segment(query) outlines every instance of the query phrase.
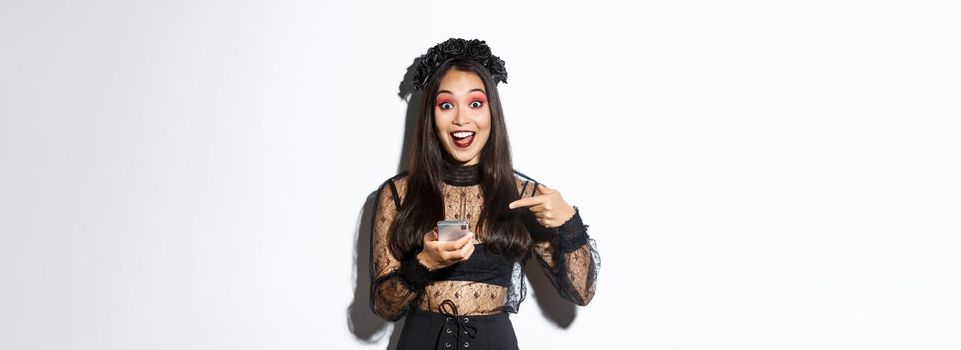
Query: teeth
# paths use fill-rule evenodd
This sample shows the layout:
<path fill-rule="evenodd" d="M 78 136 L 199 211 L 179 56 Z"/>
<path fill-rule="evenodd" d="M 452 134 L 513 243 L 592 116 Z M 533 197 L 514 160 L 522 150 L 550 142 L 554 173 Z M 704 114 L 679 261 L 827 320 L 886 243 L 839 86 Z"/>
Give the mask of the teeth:
<path fill-rule="evenodd" d="M 465 132 L 456 132 L 452 134 L 454 137 L 459 138 L 465 138 L 470 136 L 474 134 L 473 132 L 463 131 Z"/>

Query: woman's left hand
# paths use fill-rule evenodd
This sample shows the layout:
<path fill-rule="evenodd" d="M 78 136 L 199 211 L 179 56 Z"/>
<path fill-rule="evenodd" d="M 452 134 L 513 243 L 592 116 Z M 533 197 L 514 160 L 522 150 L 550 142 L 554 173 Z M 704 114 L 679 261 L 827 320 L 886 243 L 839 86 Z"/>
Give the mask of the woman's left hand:
<path fill-rule="evenodd" d="M 513 209 L 521 207 L 529 207 L 529 209 L 534 215 L 538 223 L 545 227 L 550 228 L 559 226 L 575 215 L 575 210 L 571 205 L 566 202 L 558 191 L 548 188 L 542 184 L 537 185 L 535 196 L 520 199 L 509 204 L 509 208 Z"/>

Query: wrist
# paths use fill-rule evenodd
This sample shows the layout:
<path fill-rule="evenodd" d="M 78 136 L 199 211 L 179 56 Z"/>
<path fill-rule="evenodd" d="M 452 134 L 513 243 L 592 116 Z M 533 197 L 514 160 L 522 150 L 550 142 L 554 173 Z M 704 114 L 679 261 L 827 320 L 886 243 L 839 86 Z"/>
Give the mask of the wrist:
<path fill-rule="evenodd" d="M 427 268 L 428 271 L 432 272 L 436 270 L 436 266 L 434 264 L 430 263 L 430 261 L 425 254 L 423 250 L 421 252 L 417 254 L 415 258 L 417 262 Z"/>
<path fill-rule="evenodd" d="M 562 217 L 566 218 L 560 222 L 562 223 L 556 227 L 559 227 L 563 225 L 563 224 L 571 222 L 574 218 L 578 211 L 574 206 L 568 205 L 567 206 L 564 210 L 564 216 Z"/>
<path fill-rule="evenodd" d="M 427 286 L 433 282 L 433 273 L 426 265 L 422 263 L 418 257 L 404 259 L 399 266 L 398 273 L 403 283 L 410 289 L 416 291 L 423 291 Z"/>

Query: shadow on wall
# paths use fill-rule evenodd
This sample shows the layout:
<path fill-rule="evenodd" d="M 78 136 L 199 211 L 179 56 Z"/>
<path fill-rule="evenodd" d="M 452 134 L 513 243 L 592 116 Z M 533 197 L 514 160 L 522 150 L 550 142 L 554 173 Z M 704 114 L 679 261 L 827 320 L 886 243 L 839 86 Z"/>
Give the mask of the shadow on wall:
<path fill-rule="evenodd" d="M 375 190 L 368 195 L 359 216 L 358 229 L 355 235 L 355 244 L 354 265 L 356 278 L 353 302 L 347 308 L 347 321 L 349 329 L 358 340 L 367 343 L 377 343 L 389 332 L 391 332 L 387 349 L 395 349 L 405 318 L 394 322 L 393 327 L 388 327 L 388 322 L 371 311 L 370 302 L 371 273 L 370 269 L 371 247 L 371 221 L 374 214 L 373 209 L 377 194 Z M 544 317 L 558 326 L 567 329 L 576 317 L 576 306 L 559 295 L 543 271 L 534 259 L 529 259 L 525 265 L 525 273 L 532 290 L 532 296 L 536 301 Z M 418 117 L 423 106 L 423 93 L 413 89 L 412 77 L 420 59 L 416 59 L 409 68 L 399 87 L 398 97 L 408 102 L 403 143 L 396 174 L 407 169 L 406 162 L 410 154 L 410 149 L 416 132 Z M 385 180 L 394 174 L 384 175 Z"/>

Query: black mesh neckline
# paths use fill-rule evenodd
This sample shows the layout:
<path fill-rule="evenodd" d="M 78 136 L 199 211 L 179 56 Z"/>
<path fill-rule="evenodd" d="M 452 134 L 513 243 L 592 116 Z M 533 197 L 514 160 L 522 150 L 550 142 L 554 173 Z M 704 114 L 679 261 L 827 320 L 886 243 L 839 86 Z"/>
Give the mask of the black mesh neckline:
<path fill-rule="evenodd" d="M 472 186 L 480 183 L 480 164 L 457 166 L 444 161 L 442 166 L 443 170 L 443 181 L 448 184 L 458 186 Z"/>

